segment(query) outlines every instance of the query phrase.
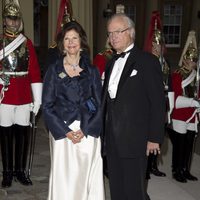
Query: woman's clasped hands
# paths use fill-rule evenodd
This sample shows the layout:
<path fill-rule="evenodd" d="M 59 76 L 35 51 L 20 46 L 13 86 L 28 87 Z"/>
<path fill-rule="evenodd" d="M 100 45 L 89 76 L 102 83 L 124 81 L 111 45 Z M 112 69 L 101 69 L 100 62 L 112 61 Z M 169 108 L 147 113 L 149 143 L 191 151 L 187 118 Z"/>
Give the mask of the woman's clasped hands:
<path fill-rule="evenodd" d="M 79 130 L 75 132 L 73 131 L 71 131 L 66 134 L 67 138 L 73 142 L 74 144 L 82 142 L 81 141 L 81 140 L 84 136 L 83 132 L 80 130 Z"/>

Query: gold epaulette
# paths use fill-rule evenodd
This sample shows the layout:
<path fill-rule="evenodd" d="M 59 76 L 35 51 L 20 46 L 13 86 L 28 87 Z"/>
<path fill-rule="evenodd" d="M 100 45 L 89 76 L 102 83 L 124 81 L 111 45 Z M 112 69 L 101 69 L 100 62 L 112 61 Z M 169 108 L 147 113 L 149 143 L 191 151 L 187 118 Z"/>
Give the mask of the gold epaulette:
<path fill-rule="evenodd" d="M 184 72 L 183 68 L 182 67 L 180 68 L 175 70 L 176 73 L 183 74 Z"/>
<path fill-rule="evenodd" d="M 57 45 L 57 43 L 55 42 L 48 48 L 55 48 Z"/>
<path fill-rule="evenodd" d="M 113 50 L 112 52 L 112 49 L 106 49 L 102 51 L 97 54 L 102 55 L 112 54 Z"/>
<path fill-rule="evenodd" d="M 174 71 L 177 73 L 178 73 L 184 78 L 188 77 L 188 76 L 190 73 L 190 71 L 183 67 L 180 68 Z"/>

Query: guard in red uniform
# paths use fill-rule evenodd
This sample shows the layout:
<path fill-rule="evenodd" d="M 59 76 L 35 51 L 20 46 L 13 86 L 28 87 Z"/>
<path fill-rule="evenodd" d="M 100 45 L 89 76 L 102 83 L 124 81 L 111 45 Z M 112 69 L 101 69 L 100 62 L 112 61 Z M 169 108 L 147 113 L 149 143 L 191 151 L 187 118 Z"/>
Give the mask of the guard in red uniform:
<path fill-rule="evenodd" d="M 22 15 L 20 9 L 19 2 L 15 0 L 16 1 L 7 1 L 3 11 L 4 32 L 0 40 L 0 115 L 0 135 L 3 171 L 2 187 L 11 187 L 13 176 L 15 176 L 15 180 L 19 181 L 22 185 L 31 185 L 32 183 L 26 172 L 26 165 L 29 146 L 29 134 L 30 114 L 31 110 L 36 116 L 40 107 L 41 103 L 42 83 L 40 74 L 40 70 L 34 48 L 32 42 L 23 33 L 23 26 Z M 13 150 L 13 144 L 15 144 L 15 148 Z M 13 157 L 13 151 L 14 153 L 14 160 Z"/>
<path fill-rule="evenodd" d="M 94 57 L 93 64 L 98 67 L 100 74 L 100 75 L 104 77 L 104 75 L 106 64 L 112 57 L 113 55 L 113 51 L 111 47 L 110 47 L 107 43 L 104 51 L 103 49 L 103 51 L 99 53 Z"/>
<path fill-rule="evenodd" d="M 197 133 L 198 113 L 198 108 L 200 107 L 199 100 L 199 82 L 196 67 L 197 69 L 197 48 L 195 32 L 190 30 L 179 64 L 180 68 L 175 71 L 172 76 L 172 87 L 175 93 L 175 105 L 174 109 L 172 113 L 172 127 L 173 131 L 170 132 L 170 136 L 172 141 L 173 147 L 172 164 L 172 168 L 173 178 L 177 181 L 185 183 L 189 180 L 191 181 L 195 181 L 198 179 L 190 173 L 190 168 L 191 160 L 193 152 L 193 145 L 195 137 Z"/>

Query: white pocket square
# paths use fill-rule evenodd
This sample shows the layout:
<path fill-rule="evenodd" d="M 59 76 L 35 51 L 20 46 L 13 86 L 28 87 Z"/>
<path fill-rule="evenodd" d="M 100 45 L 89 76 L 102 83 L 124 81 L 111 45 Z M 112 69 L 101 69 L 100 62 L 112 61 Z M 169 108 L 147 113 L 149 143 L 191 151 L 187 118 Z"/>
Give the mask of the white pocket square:
<path fill-rule="evenodd" d="M 137 70 L 134 69 L 131 73 L 130 77 L 135 76 L 137 74 Z"/>

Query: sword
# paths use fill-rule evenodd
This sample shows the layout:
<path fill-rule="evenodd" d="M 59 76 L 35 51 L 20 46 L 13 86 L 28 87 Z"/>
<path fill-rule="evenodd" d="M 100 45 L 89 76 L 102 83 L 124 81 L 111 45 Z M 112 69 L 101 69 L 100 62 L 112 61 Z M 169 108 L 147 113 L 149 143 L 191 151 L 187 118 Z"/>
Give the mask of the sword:
<path fill-rule="evenodd" d="M 30 128 L 31 126 L 30 133 L 31 134 L 30 141 L 29 157 L 28 168 L 28 172 L 27 176 L 29 177 L 31 176 L 33 161 L 35 147 L 36 133 L 37 128 L 36 123 L 36 117 L 34 113 L 32 112 L 31 111 L 30 124 Z"/>
<path fill-rule="evenodd" d="M 199 87 L 200 81 L 200 53 L 199 51 L 199 55 L 197 63 L 196 76 L 196 80 L 195 85 L 196 89 L 195 87 L 196 90 L 194 96 L 196 99 L 199 99 L 199 89 L 200 85 Z"/>
<path fill-rule="evenodd" d="M 4 37 L 5 31 L 5 27 L 6 29 L 3 15 L 4 8 L 5 4 L 4 6 L 5 3 L 4 0 L 2 2 L 2 30 L 3 44 L 2 43 L 3 51 L 3 59 L 5 56 L 5 35 Z"/>

